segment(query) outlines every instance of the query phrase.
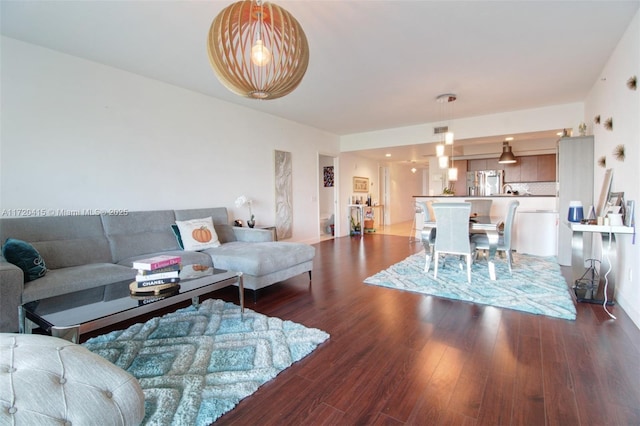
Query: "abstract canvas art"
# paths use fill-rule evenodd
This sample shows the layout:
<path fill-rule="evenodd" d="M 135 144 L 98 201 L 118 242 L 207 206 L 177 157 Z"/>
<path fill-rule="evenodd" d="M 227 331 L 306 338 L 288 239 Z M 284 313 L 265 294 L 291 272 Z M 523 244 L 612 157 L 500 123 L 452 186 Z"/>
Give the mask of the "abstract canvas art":
<path fill-rule="evenodd" d="M 275 150 L 275 186 L 276 228 L 279 239 L 286 239 L 292 237 L 292 214 L 293 210 L 292 205 L 292 161 L 290 152 L 281 151 Z"/>

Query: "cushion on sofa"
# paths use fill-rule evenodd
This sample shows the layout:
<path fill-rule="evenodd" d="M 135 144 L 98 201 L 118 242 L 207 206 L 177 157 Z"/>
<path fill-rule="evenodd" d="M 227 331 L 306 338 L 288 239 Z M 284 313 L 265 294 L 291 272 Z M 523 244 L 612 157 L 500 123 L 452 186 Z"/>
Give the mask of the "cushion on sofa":
<path fill-rule="evenodd" d="M 236 241 L 235 234 L 229 220 L 227 208 L 222 207 L 215 208 L 204 208 L 194 209 L 174 210 L 175 220 L 182 221 L 206 217 L 211 217 L 219 240 L 223 244 L 229 242 Z"/>
<path fill-rule="evenodd" d="M 131 212 L 124 216 L 110 216 L 106 215 L 102 217 L 104 229 L 110 244 L 113 261 L 117 263 L 123 260 L 136 256 L 156 253 L 166 251 L 180 249 L 170 227 L 176 221 L 172 210 L 159 210 L 157 211 L 149 211 Z"/>
<path fill-rule="evenodd" d="M 211 216 L 206 218 L 200 218 L 183 221 L 179 220 L 175 220 L 180 232 L 180 238 L 183 243 L 184 250 L 193 251 L 197 251 L 220 246 L 219 240 L 213 225 Z"/>
<path fill-rule="evenodd" d="M 184 244 L 181 237 L 180 232 L 180 231 L 177 224 L 172 224 L 171 227 L 171 229 L 175 237 L 178 244 L 181 249 L 184 249 Z"/>
<path fill-rule="evenodd" d="M 312 260 L 315 254 L 315 248 L 310 245 L 300 243 L 280 242 L 267 242 L 257 243 L 234 242 L 224 244 L 219 247 L 208 249 L 203 252 L 211 256 L 216 267 L 228 270 L 238 271 L 255 276 L 261 276 L 291 267 L 291 266 Z"/>
<path fill-rule="evenodd" d="M 121 281 L 130 280 L 134 281 L 136 271 L 128 267 L 109 263 L 96 263 L 52 270 L 49 270 L 45 276 L 37 280 L 30 282 L 24 286 L 22 297 L 22 302 L 25 303 L 32 301 L 75 292 Z"/>
<path fill-rule="evenodd" d="M 19 267 L 24 273 L 24 281 L 27 282 L 37 279 L 45 275 L 47 270 L 44 260 L 38 251 L 30 244 L 24 241 L 12 238 L 8 238 L 2 248 L 2 254 L 7 261 Z"/>
<path fill-rule="evenodd" d="M 92 263 L 113 262 L 109 246 L 109 242 L 105 236 L 100 216 L 71 216 L 39 217 L 34 218 L 26 217 L 2 220 L 0 228 L 0 241 L 5 241 L 8 237 L 30 242 L 46 261 L 46 265 L 49 270 Z"/>

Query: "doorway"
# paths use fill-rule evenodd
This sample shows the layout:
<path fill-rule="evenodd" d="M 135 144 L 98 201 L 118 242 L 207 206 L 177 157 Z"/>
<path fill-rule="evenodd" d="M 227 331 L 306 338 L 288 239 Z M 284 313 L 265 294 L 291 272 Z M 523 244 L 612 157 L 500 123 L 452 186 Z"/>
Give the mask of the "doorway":
<path fill-rule="evenodd" d="M 379 191 L 380 191 L 378 195 L 381 201 L 380 203 L 383 207 L 384 216 L 382 221 L 385 225 L 389 225 L 391 222 L 390 208 L 391 204 L 391 197 L 390 190 L 391 186 L 389 166 L 380 166 L 378 172 L 379 176 L 378 177 L 380 183 L 379 187 Z"/>
<path fill-rule="evenodd" d="M 318 199 L 319 235 L 321 240 L 334 238 L 336 230 L 337 192 L 337 157 L 319 154 L 318 159 L 319 180 Z"/>

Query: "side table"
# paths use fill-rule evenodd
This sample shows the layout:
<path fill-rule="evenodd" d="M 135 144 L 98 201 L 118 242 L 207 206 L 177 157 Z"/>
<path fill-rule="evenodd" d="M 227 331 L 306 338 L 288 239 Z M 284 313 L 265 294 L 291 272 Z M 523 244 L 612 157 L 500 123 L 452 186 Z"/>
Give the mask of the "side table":
<path fill-rule="evenodd" d="M 574 288 L 577 281 L 585 279 L 594 281 L 581 296 L 576 290 L 577 301 L 582 302 L 603 304 L 606 300 L 608 304 L 614 304 L 615 290 L 615 278 L 617 274 L 617 236 L 621 234 L 635 234 L 634 228 L 625 226 L 608 226 L 583 224 L 570 222 L 566 223 L 572 231 L 572 255 L 571 262 Z M 591 247 L 584 247 L 584 232 L 600 235 L 602 242 L 602 254 L 599 271 L 595 270 L 595 264 L 585 270 L 585 262 L 590 256 L 585 258 L 585 249 L 588 248 L 591 254 Z M 611 269 L 607 276 L 608 286 L 605 293 L 605 273 Z"/>

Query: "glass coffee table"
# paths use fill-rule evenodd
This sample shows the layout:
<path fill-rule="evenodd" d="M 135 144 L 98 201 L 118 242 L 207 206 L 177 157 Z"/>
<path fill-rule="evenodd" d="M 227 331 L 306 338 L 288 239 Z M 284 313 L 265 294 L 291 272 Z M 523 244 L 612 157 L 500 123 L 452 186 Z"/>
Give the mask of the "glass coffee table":
<path fill-rule="evenodd" d="M 131 293 L 130 288 L 131 280 L 123 281 L 26 303 L 19 308 L 19 324 L 21 333 L 30 332 L 28 320 L 50 335 L 78 343 L 81 334 L 92 331 L 124 321 L 130 320 L 142 315 L 175 305 L 186 300 L 191 300 L 194 307 L 198 305 L 200 296 L 237 283 L 239 290 L 239 299 L 242 313 L 244 313 L 244 293 L 242 273 L 218 269 L 211 267 L 193 269 L 191 264 L 180 272 L 180 283 L 173 288 L 157 293 Z"/>

